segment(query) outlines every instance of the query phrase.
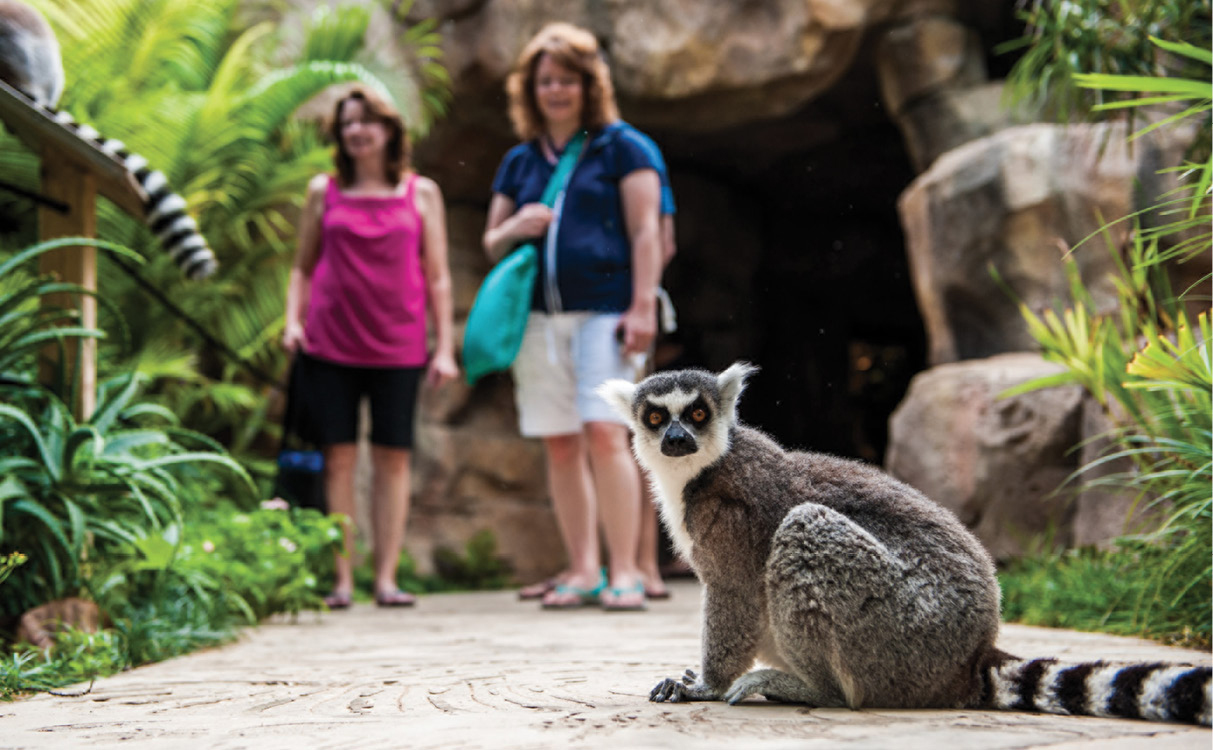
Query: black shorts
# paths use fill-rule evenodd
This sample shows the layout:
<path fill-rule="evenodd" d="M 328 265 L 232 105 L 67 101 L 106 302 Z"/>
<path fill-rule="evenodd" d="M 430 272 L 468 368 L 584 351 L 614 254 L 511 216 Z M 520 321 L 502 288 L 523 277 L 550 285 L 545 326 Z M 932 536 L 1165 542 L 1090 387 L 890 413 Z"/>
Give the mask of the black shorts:
<path fill-rule="evenodd" d="M 365 395 L 369 398 L 371 421 L 371 443 L 378 445 L 407 449 L 413 446 L 415 406 L 424 367 L 365 367 L 340 364 L 302 354 L 306 358 L 305 373 L 300 389 L 312 439 L 320 445 L 356 442 L 360 399 Z"/>

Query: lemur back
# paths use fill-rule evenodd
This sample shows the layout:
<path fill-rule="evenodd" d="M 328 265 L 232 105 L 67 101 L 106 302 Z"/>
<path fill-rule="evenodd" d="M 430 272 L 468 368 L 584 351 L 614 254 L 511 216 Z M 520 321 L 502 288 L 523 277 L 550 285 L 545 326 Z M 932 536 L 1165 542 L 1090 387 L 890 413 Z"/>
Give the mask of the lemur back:
<path fill-rule="evenodd" d="M 1023 660 L 997 650 L 1000 594 L 993 563 L 980 543 L 949 511 L 873 466 L 821 454 L 786 451 L 764 434 L 738 423 L 735 406 L 752 367 L 738 363 L 718 375 L 698 370 L 661 373 L 636 384 L 610 380 L 599 391 L 631 425 L 635 455 L 653 480 L 664 524 L 704 584 L 702 672 L 660 682 L 651 693 L 652 701 L 725 700 L 733 704 L 753 695 L 823 707 L 992 708 L 1210 724 L 1211 667 L 1173 664 L 1061 664 L 1052 659 Z M 772 668 L 753 669 L 760 659 Z"/>
<path fill-rule="evenodd" d="M 53 107 L 63 92 L 64 78 L 58 43 L 49 25 L 39 13 L 27 5 L 11 0 L 0 0 L 0 78 L 33 99 L 40 106 Z"/>
<path fill-rule="evenodd" d="M 49 24 L 36 10 L 17 0 L 0 0 L 0 78 L 29 99 L 31 104 L 46 111 L 53 120 L 99 151 L 123 165 L 134 177 L 147 194 L 144 219 L 161 246 L 173 259 L 187 277 L 197 279 L 210 275 L 217 267 L 215 256 L 200 233 L 194 219 L 185 212 L 186 200 L 169 188 L 166 178 L 161 172 L 150 169 L 145 158 L 129 152 L 120 141 L 104 138 L 91 127 L 77 122 L 68 113 L 54 109 L 65 85 L 58 43 Z"/>

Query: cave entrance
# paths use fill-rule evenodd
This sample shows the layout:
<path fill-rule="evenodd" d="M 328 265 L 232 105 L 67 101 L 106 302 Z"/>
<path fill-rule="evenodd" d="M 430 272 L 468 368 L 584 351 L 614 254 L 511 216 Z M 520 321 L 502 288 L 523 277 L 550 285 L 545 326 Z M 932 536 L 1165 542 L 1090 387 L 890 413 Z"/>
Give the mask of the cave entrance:
<path fill-rule="evenodd" d="M 691 365 L 720 369 L 736 359 L 747 359 L 763 369 L 752 381 L 742 402 L 741 417 L 789 446 L 882 462 L 885 453 L 888 417 L 902 398 L 912 376 L 925 367 L 924 330 L 914 297 L 896 200 L 915 175 L 898 129 L 883 109 L 872 69 L 860 66 L 818 99 L 783 119 L 704 134 L 651 132 L 665 150 L 679 207 L 677 222 L 679 254 L 664 277 L 680 313 L 680 330 L 659 353 L 658 362 L 671 367 Z"/>

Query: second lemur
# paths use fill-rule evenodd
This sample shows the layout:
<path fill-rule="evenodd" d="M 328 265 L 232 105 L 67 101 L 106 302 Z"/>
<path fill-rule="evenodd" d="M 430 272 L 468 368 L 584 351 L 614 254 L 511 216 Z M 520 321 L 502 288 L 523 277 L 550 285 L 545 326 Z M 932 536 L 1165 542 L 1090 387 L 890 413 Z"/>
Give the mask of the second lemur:
<path fill-rule="evenodd" d="M 659 682 L 650 695 L 652 701 L 723 700 L 733 704 L 753 696 L 820 707 L 989 708 L 1160 720 L 1210 725 L 1211 669 L 1207 666 L 1164 664 L 1060 663 L 1053 659 L 1019 659 L 994 647 L 1000 623 L 1000 595 L 993 562 L 978 540 L 949 511 L 873 466 L 822 454 L 786 451 L 763 433 L 738 423 L 736 404 L 753 367 L 738 362 L 720 374 L 691 370 L 656 374 L 637 384 L 611 380 L 598 390 L 631 425 L 635 455 L 651 477 L 670 536 L 704 584 L 702 669 Z M 753 669 L 759 659 L 771 668 Z"/>
<path fill-rule="evenodd" d="M 185 212 L 186 201 L 170 188 L 163 173 L 150 169 L 145 158 L 128 151 L 120 141 L 104 138 L 92 127 L 79 123 L 68 113 L 55 108 L 64 87 L 64 75 L 58 43 L 48 22 L 32 7 L 16 0 L 0 0 L 0 78 L 27 99 L 30 105 L 89 145 L 122 165 L 135 179 L 147 194 L 142 218 L 161 245 L 187 277 L 197 279 L 210 275 L 217 267 L 215 256 L 198 229 L 197 222 Z"/>

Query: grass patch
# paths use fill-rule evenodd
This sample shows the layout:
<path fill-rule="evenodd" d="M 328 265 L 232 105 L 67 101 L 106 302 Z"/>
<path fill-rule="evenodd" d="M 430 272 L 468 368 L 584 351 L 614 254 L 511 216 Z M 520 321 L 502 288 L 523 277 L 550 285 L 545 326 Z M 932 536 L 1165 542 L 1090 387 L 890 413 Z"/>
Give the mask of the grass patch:
<path fill-rule="evenodd" d="M 1211 584 L 1203 551 L 1208 549 L 1207 540 L 1191 539 L 1172 548 L 1161 548 L 1137 540 L 1123 539 L 1112 549 L 1083 548 L 1034 555 L 1013 561 L 999 575 L 1003 593 L 1003 618 L 1009 622 L 1149 638 L 1171 645 L 1202 649 L 1210 648 Z"/>

